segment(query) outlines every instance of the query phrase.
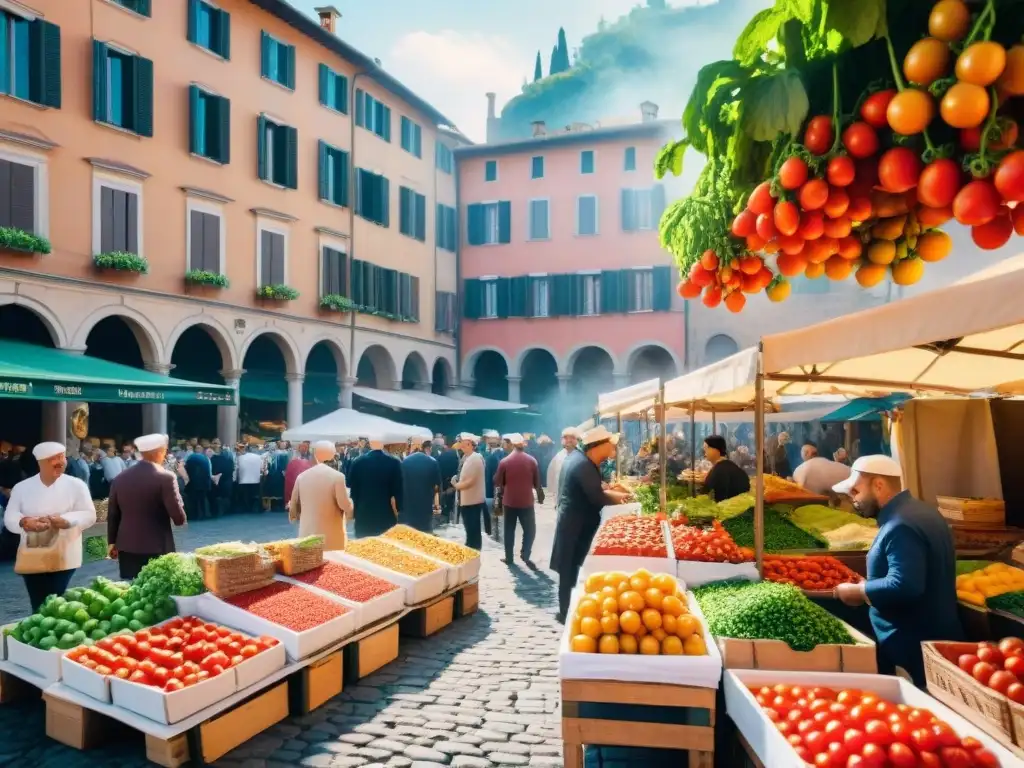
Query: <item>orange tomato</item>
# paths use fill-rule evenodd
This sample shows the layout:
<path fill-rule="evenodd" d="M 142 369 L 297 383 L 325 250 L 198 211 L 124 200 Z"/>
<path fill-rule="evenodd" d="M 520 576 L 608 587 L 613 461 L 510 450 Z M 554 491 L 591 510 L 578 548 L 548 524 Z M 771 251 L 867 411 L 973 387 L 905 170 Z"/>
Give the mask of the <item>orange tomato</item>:
<path fill-rule="evenodd" d="M 909 82 L 926 87 L 945 75 L 950 69 L 951 55 L 948 43 L 932 37 L 926 37 L 913 44 L 903 61 L 903 72 Z"/>
<path fill-rule="evenodd" d="M 889 125 L 892 130 L 902 135 L 915 135 L 922 132 L 928 125 L 934 117 L 935 109 L 934 101 L 930 94 L 925 91 L 912 88 L 908 88 L 893 97 L 889 104 L 886 114 Z"/>
<path fill-rule="evenodd" d="M 997 42 L 991 41 L 980 41 L 970 45 L 961 53 L 956 62 L 955 71 L 957 78 L 962 82 L 986 87 L 996 82 L 1005 69 L 1007 62 L 1007 53 L 1005 48 Z"/>

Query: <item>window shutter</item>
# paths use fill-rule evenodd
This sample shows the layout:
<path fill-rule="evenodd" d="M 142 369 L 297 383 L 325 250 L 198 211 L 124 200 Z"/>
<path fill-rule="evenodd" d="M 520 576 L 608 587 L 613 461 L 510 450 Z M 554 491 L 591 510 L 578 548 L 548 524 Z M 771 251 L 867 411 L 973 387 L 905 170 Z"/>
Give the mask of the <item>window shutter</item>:
<path fill-rule="evenodd" d="M 634 231 L 637 229 L 636 216 L 636 195 L 634 189 L 621 189 L 621 218 L 623 231 Z"/>
<path fill-rule="evenodd" d="M 400 188 L 400 232 L 407 235 L 411 233 L 410 218 L 412 211 L 412 207 L 410 203 L 409 196 L 410 191 L 404 186 Z"/>
<path fill-rule="evenodd" d="M 469 245 L 482 245 L 484 241 L 485 215 L 484 206 L 478 203 L 469 205 L 467 211 L 467 218 L 468 222 L 467 235 Z"/>
<path fill-rule="evenodd" d="M 271 46 L 275 44 L 266 31 L 261 31 L 261 75 L 266 78 L 270 77 L 271 58 L 272 54 Z"/>
<path fill-rule="evenodd" d="M 286 155 L 286 177 L 284 186 L 293 189 L 297 189 L 297 129 L 289 126 L 282 126 L 285 135 Z"/>
<path fill-rule="evenodd" d="M 193 209 L 190 213 L 190 248 L 189 269 L 194 270 L 199 270 L 204 268 L 204 231 L 203 233 L 204 216 L 202 212 Z"/>
<path fill-rule="evenodd" d="M 447 214 L 448 218 L 447 223 L 447 237 L 449 245 L 449 250 L 456 253 L 458 249 L 457 220 L 457 210 L 453 207 L 447 209 Z"/>
<path fill-rule="evenodd" d="M 652 309 L 655 311 L 670 311 L 672 299 L 672 268 L 668 266 L 658 266 L 653 268 L 652 273 Z"/>
<path fill-rule="evenodd" d="M 496 316 L 499 318 L 507 318 L 510 316 L 511 302 L 511 282 L 509 278 L 498 278 L 496 281 Z"/>
<path fill-rule="evenodd" d="M 417 276 L 410 276 L 410 283 L 411 318 L 419 323 L 420 317 L 420 278 Z"/>
<path fill-rule="evenodd" d="M 199 140 L 200 132 L 204 130 L 206 126 L 201 125 L 198 119 L 198 114 L 200 103 L 202 97 L 199 88 L 195 85 L 190 85 L 188 94 L 189 98 L 189 151 L 193 154 L 199 154 L 200 142 Z M 208 115 L 208 119 L 212 116 Z"/>
<path fill-rule="evenodd" d="M 187 15 L 187 40 L 192 43 L 198 43 L 198 26 L 199 0 L 188 0 Z"/>
<path fill-rule="evenodd" d="M 355 94 L 355 116 L 356 126 L 365 127 L 364 104 L 364 92 L 360 89 L 356 89 Z"/>
<path fill-rule="evenodd" d="M 218 37 L 219 48 L 218 53 L 226 60 L 230 60 L 231 47 L 230 43 L 231 35 L 231 16 L 229 12 L 220 9 L 216 16 L 217 22 L 215 31 Z"/>
<path fill-rule="evenodd" d="M 35 233 L 35 169 L 30 166 L 14 162 L 0 161 L 0 213 L 0 221 L 3 225 L 31 233 Z M 4 168 L 8 169 L 10 175 L 2 172 Z"/>
<path fill-rule="evenodd" d="M 147 137 L 153 137 L 154 102 L 153 85 L 154 74 L 152 61 L 143 57 L 137 56 L 132 59 L 134 86 L 135 123 L 134 130 L 139 135 Z"/>
<path fill-rule="evenodd" d="M 269 180 L 269 170 L 267 160 L 267 118 L 261 114 L 257 120 L 257 163 L 258 177 L 262 180 Z"/>
<path fill-rule="evenodd" d="M 336 184 L 340 185 L 340 205 L 346 206 L 349 205 L 349 157 L 348 152 L 338 151 L 338 167 L 336 170 Z"/>
<path fill-rule="evenodd" d="M 661 217 L 666 207 L 666 191 L 664 185 L 660 184 L 655 184 L 651 191 L 652 209 L 655 229 L 658 229 L 658 225 Z"/>
<path fill-rule="evenodd" d="M 35 19 L 29 26 L 30 44 L 30 72 L 29 99 L 38 104 L 54 108 L 61 108 L 61 35 L 59 26 L 41 19 Z"/>
<path fill-rule="evenodd" d="M 414 153 L 417 158 L 422 158 L 422 128 L 417 124 L 414 128 Z"/>
<path fill-rule="evenodd" d="M 622 311 L 619 301 L 620 295 L 619 279 L 620 275 L 619 270 L 606 270 L 601 273 L 601 285 L 600 310 L 602 314 L 607 314 L 616 313 Z"/>
<path fill-rule="evenodd" d="M 217 155 L 216 159 L 223 164 L 230 164 L 231 123 L 229 99 L 217 96 L 214 100 L 217 131 Z"/>
<path fill-rule="evenodd" d="M 571 286 L 571 275 L 561 274 L 556 274 L 550 279 L 549 314 L 553 317 L 568 316 L 570 312 Z"/>
<path fill-rule="evenodd" d="M 352 259 L 350 268 L 351 270 L 351 298 L 354 304 L 358 305 L 362 305 L 364 301 L 362 260 Z"/>
<path fill-rule="evenodd" d="M 287 64 L 287 68 L 285 76 L 285 83 L 288 88 L 294 90 L 295 86 L 296 52 L 295 46 L 287 45 L 283 45 L 286 53 L 285 58 Z"/>
<path fill-rule="evenodd" d="M 382 209 L 381 224 L 385 227 L 390 227 L 390 185 L 389 181 L 386 177 L 380 176 L 380 185 L 382 200 Z"/>
<path fill-rule="evenodd" d="M 508 314 L 511 317 L 527 317 L 532 314 L 530 310 L 531 286 L 531 278 L 524 276 L 510 278 L 509 288 L 510 294 L 510 304 Z"/>
<path fill-rule="evenodd" d="M 426 196 L 417 194 L 415 196 L 415 237 L 422 242 L 426 242 Z"/>
<path fill-rule="evenodd" d="M 211 214 L 203 214 L 203 269 L 217 273 L 221 273 L 220 234 L 221 220 L 219 216 L 215 216 Z"/>
<path fill-rule="evenodd" d="M 439 203 L 435 205 L 435 247 L 441 248 L 445 247 L 444 237 L 445 229 L 445 211 L 444 206 Z"/>
<path fill-rule="evenodd" d="M 319 101 L 321 105 L 329 106 L 333 106 L 329 100 L 329 80 L 331 73 L 326 64 L 320 62 L 319 67 Z"/>
<path fill-rule="evenodd" d="M 318 140 L 318 198 L 321 200 L 329 200 L 328 167 L 330 160 L 327 146 L 323 140 Z"/>
<path fill-rule="evenodd" d="M 333 271 L 336 265 L 334 262 L 332 250 L 324 245 L 321 250 L 321 276 L 320 293 L 321 297 L 327 295 L 335 293 L 334 288 L 335 275 Z"/>
<path fill-rule="evenodd" d="M 391 111 L 389 107 L 382 105 L 383 133 L 383 137 L 385 141 L 390 142 L 392 137 L 391 130 Z"/>
<path fill-rule="evenodd" d="M 137 195 L 133 193 L 122 193 L 125 204 L 125 250 L 130 253 L 139 254 L 139 242 L 138 229 L 139 225 L 138 204 L 139 199 Z"/>
<path fill-rule="evenodd" d="M 483 285 L 481 280 L 473 278 L 464 280 L 463 295 L 463 316 L 468 319 L 478 319 L 481 317 L 483 308 Z"/>
<path fill-rule="evenodd" d="M 511 239 L 511 201 L 500 201 L 498 205 L 499 223 L 499 243 L 506 244 L 510 243 Z"/>
<path fill-rule="evenodd" d="M 108 94 L 107 81 L 108 59 L 108 47 L 102 42 L 94 39 L 93 44 L 93 120 L 106 122 L 107 118 Z"/>

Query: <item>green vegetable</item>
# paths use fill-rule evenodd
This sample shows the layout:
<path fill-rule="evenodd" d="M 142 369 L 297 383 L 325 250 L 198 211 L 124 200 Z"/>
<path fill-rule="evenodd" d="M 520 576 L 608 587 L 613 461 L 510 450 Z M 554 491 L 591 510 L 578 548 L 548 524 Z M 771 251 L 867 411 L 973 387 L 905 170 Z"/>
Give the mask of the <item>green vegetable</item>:
<path fill-rule="evenodd" d="M 72 618 L 75 623 L 80 626 L 89 621 L 92 617 L 88 611 L 84 609 L 76 611 Z"/>
<path fill-rule="evenodd" d="M 824 541 L 792 524 L 783 513 L 784 508 L 777 505 L 764 507 L 764 546 L 766 552 L 777 552 L 789 550 L 824 549 L 827 545 Z M 723 523 L 726 530 L 731 536 L 739 547 L 754 547 L 754 519 L 752 510 Z"/>
<path fill-rule="evenodd" d="M 108 550 L 107 540 L 105 536 L 93 536 L 88 538 L 84 542 L 84 562 L 90 562 L 97 561 L 106 559 Z"/>
<path fill-rule="evenodd" d="M 956 574 L 961 575 L 974 572 L 982 569 L 992 564 L 991 561 L 979 560 L 958 560 L 956 563 Z M 988 603 L 992 603 L 989 599 Z"/>
<path fill-rule="evenodd" d="M 39 649 L 44 650 L 49 650 L 58 645 L 57 638 L 52 635 L 48 635 L 40 640 L 38 644 Z M 74 646 L 66 646 L 70 648 Z"/>
<path fill-rule="evenodd" d="M 693 590 L 714 636 L 744 639 L 770 639 L 783 641 L 796 651 L 809 651 L 821 644 L 853 644 L 853 639 L 844 625 L 827 611 L 809 600 L 799 589 L 791 585 L 768 582 L 727 581 L 710 584 Z"/>
<path fill-rule="evenodd" d="M 127 628 L 133 632 L 139 631 L 144 628 L 145 624 L 141 621 L 132 619 L 134 620 L 128 622 Z"/>
<path fill-rule="evenodd" d="M 179 553 L 170 553 L 150 561 L 140 572 L 129 591 L 127 601 L 131 603 L 141 600 L 155 604 L 167 598 L 198 595 L 205 591 L 201 569 L 193 556 Z M 126 618 L 134 618 L 130 613 Z"/>
<path fill-rule="evenodd" d="M 831 508 L 824 505 L 813 504 L 801 506 L 793 509 L 788 518 L 794 525 L 808 532 L 824 534 L 851 524 L 868 527 L 877 527 L 877 522 L 873 519 Z"/>
<path fill-rule="evenodd" d="M 67 633 L 60 637 L 60 638 L 57 642 L 57 647 L 64 650 L 75 647 L 77 643 L 74 635 Z"/>
<path fill-rule="evenodd" d="M 46 631 L 50 631 L 54 629 L 56 625 L 58 620 L 52 617 L 46 617 L 40 622 L 39 626 Z"/>
<path fill-rule="evenodd" d="M 311 548 L 322 545 L 325 539 L 323 535 L 312 535 L 307 537 L 291 540 L 289 543 L 293 546 L 300 549 Z"/>
<path fill-rule="evenodd" d="M 89 636 L 93 640 L 98 640 L 102 639 L 107 636 L 109 633 L 100 628 L 97 628 L 92 631 Z"/>
<path fill-rule="evenodd" d="M 210 557 L 236 557 L 253 554 L 259 551 L 259 546 L 254 543 L 245 543 L 238 541 L 233 542 L 225 542 L 199 548 L 194 551 L 197 556 Z"/>
<path fill-rule="evenodd" d="M 110 621 L 110 628 L 113 632 L 128 627 L 130 621 L 120 613 L 113 616 Z"/>
<path fill-rule="evenodd" d="M 81 630 L 87 634 L 89 634 L 94 630 L 99 628 L 99 619 L 91 619 L 82 625 Z"/>
<path fill-rule="evenodd" d="M 1009 613 L 1020 617 L 1024 617 L 1024 592 L 1017 591 L 1005 593 L 1001 595 L 993 597 L 987 599 L 986 603 L 989 610 L 997 610 Z"/>

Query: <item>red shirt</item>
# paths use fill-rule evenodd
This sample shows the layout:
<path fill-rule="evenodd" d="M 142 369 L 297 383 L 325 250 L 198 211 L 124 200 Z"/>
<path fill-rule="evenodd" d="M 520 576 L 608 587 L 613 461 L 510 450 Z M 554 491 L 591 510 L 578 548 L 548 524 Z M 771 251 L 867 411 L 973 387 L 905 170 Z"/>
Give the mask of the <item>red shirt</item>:
<path fill-rule="evenodd" d="M 503 489 L 502 502 L 504 506 L 512 508 L 526 508 L 534 506 L 534 489 L 538 494 L 538 499 L 543 502 L 543 493 L 537 461 L 523 450 L 515 449 L 510 455 L 501 460 L 494 478 L 494 487 Z"/>
<path fill-rule="evenodd" d="M 313 462 L 307 459 L 297 457 L 290 460 L 286 468 L 285 473 L 284 504 L 287 506 L 291 498 L 295 483 L 299 474 L 313 466 Z"/>

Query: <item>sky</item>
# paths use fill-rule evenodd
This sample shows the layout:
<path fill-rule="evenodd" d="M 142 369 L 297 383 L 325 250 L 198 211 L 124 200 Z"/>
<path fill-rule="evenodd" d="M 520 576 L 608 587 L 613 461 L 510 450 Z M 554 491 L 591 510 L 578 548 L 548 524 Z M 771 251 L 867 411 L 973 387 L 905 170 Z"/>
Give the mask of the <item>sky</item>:
<path fill-rule="evenodd" d="M 639 4 L 640 0 L 385 0 L 377 2 L 334 0 L 342 15 L 337 32 L 343 39 L 370 56 L 381 59 L 384 68 L 446 115 L 473 141 L 484 141 L 486 120 L 486 93 L 493 90 L 498 96 L 498 108 L 520 91 L 524 77 L 532 77 L 536 52 L 540 48 L 545 69 L 560 26 L 565 28 L 570 52 L 584 36 L 595 31 L 601 17 L 613 21 Z M 314 17 L 313 8 L 322 4 L 316 0 L 289 0 L 295 6 Z M 670 6 L 689 4 L 695 0 L 671 0 Z"/>

